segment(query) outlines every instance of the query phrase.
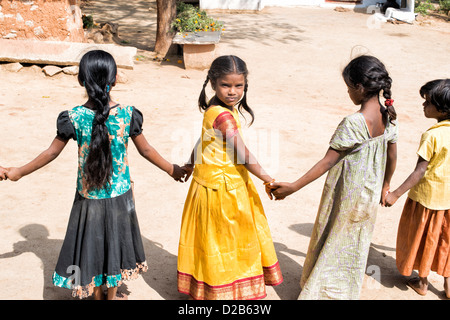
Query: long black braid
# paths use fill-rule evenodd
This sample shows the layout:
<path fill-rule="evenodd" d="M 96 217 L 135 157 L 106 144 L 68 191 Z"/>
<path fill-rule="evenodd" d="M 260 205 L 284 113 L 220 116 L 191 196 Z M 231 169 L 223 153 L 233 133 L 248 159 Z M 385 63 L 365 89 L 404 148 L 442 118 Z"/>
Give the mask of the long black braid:
<path fill-rule="evenodd" d="M 93 50 L 85 54 L 80 61 L 78 80 L 85 86 L 88 96 L 94 103 L 94 107 L 95 115 L 92 126 L 92 132 L 88 155 L 83 169 L 87 190 L 100 189 L 109 186 L 110 180 L 112 173 L 112 155 L 110 147 L 109 132 L 105 123 L 108 118 L 110 110 L 110 89 L 114 84 L 116 79 L 117 67 L 113 57 L 107 52 L 100 50 Z"/>

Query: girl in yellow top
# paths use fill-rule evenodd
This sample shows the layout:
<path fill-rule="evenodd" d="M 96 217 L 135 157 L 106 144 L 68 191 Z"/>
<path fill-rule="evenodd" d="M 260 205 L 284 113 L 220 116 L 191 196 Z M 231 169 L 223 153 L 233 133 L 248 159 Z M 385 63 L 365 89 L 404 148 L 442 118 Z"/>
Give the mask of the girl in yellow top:
<path fill-rule="evenodd" d="M 419 270 L 419 278 L 410 279 L 407 284 L 422 296 L 426 294 L 428 285 L 427 276 L 431 270 L 444 277 L 444 287 L 446 296 L 450 299 L 450 166 L 450 79 L 443 79 L 427 82 L 420 90 L 420 94 L 426 100 L 423 104 L 425 117 L 435 119 L 439 121 L 422 135 L 420 145 L 417 153 L 419 157 L 415 169 L 402 185 L 387 195 L 384 205 L 389 206 L 394 204 L 401 195 L 410 189 L 399 224 L 396 254 L 397 266 L 401 274 L 407 276 L 411 275 L 413 269 Z"/>
<path fill-rule="evenodd" d="M 263 181 L 270 198 L 270 191 L 267 186 L 273 180 L 262 168 L 243 142 L 238 111 L 246 110 L 251 116 L 253 121 L 254 115 L 246 100 L 248 71 L 245 62 L 235 56 L 222 56 L 213 61 L 199 98 L 199 108 L 204 111 L 202 135 L 192 153 L 190 161 L 184 168 L 190 176 L 193 170 L 193 179 L 190 186 L 184 208 L 181 227 L 178 255 L 178 291 L 187 294 L 194 299 L 257 299 L 266 297 L 265 285 L 276 285 L 282 283 L 282 277 L 264 210 L 255 186 L 249 176 L 248 171 Z M 209 81 L 216 95 L 207 103 L 205 88 Z"/>

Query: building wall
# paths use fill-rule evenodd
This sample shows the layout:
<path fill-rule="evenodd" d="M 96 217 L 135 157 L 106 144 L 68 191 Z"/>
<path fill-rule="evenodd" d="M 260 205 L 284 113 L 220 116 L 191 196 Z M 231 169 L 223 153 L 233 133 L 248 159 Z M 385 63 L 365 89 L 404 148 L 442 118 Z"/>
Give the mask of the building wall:
<path fill-rule="evenodd" d="M 264 7 L 263 4 L 263 0 L 200 0 L 200 9 L 220 9 L 241 10 L 260 10 Z"/>
<path fill-rule="evenodd" d="M 79 42 L 85 42 L 81 11 L 79 5 L 78 0 L 0 0 L 0 38 L 7 39 L 25 39 L 48 40 Z"/>
<path fill-rule="evenodd" d="M 199 1 L 201 9 L 221 9 L 244 10 L 262 10 L 264 7 L 275 6 L 287 7 L 292 6 L 316 6 L 333 7 L 337 6 L 350 7 L 366 7 L 374 5 L 378 2 L 385 2 L 385 0 L 362 0 L 362 3 L 357 4 L 350 2 L 329 2 L 325 0 L 201 0 Z"/>

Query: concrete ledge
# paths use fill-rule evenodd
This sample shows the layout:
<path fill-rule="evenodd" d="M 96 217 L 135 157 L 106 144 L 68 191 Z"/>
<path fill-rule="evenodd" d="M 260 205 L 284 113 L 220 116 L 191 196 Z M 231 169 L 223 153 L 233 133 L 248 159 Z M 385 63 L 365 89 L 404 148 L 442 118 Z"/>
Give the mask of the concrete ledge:
<path fill-rule="evenodd" d="M 208 69 L 215 58 L 215 54 L 216 44 L 218 44 L 220 40 L 221 32 L 210 32 L 200 31 L 202 32 L 177 33 L 173 39 L 173 43 L 183 45 L 183 54 L 184 64 L 186 69 Z"/>
<path fill-rule="evenodd" d="M 121 68 L 134 69 L 134 57 L 138 51 L 135 47 L 126 47 L 113 44 L 99 44 L 85 43 L 65 42 L 51 41 L 17 40 L 0 39 L 0 61 L 17 62 L 39 64 L 66 65 L 78 65 L 80 60 L 84 53 L 96 49 L 104 50 L 110 53 L 115 59 L 117 66 Z"/>
<path fill-rule="evenodd" d="M 184 64 L 186 69 L 199 69 L 201 70 L 208 69 L 215 58 L 215 44 L 206 44 L 200 45 L 184 44 L 183 49 L 183 54 Z"/>
<path fill-rule="evenodd" d="M 198 44 L 202 45 L 207 44 L 215 44 L 219 43 L 221 35 L 221 31 L 210 32 L 212 31 L 200 31 L 198 32 L 186 32 L 182 33 L 180 32 L 175 35 L 173 39 L 173 43 L 180 44 Z"/>

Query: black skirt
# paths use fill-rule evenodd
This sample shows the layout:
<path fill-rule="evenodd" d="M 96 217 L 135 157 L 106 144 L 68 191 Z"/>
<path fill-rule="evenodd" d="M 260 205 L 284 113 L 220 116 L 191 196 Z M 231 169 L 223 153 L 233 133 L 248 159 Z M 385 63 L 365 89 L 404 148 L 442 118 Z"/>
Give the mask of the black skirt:
<path fill-rule="evenodd" d="M 117 197 L 104 199 L 86 199 L 76 192 L 66 234 L 53 277 L 53 285 L 71 289 L 74 297 L 85 298 L 92 294 L 94 287 L 105 285 L 109 287 L 121 286 L 122 281 L 137 278 L 140 273 L 147 271 L 147 266 L 133 198 L 132 189 Z"/>

